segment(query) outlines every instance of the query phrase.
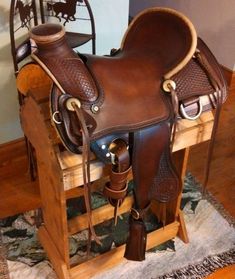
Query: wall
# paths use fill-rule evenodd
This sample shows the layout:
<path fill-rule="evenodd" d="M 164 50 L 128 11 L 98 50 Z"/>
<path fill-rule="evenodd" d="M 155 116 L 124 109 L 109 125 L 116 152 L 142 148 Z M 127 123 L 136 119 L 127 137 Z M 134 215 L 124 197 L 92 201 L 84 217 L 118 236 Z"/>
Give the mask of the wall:
<path fill-rule="evenodd" d="M 0 5 L 0 71 L 1 75 L 0 82 L 0 144 L 6 142 L 16 139 L 23 136 L 23 133 L 20 126 L 19 117 L 19 109 L 16 90 L 14 73 L 10 49 L 9 26 L 8 22 L 10 5 L 10 0 L 1 0 Z M 121 40 L 128 24 L 129 0 L 89 0 L 95 18 L 97 39 L 97 54 L 108 54 L 111 48 L 119 48 Z M 79 22 L 79 25 L 73 27 L 73 29 L 80 30 L 86 33 L 87 27 L 86 22 Z M 91 44 L 89 43 L 79 48 L 79 52 L 91 53 Z"/>
<path fill-rule="evenodd" d="M 155 6 L 170 7 L 178 10 L 182 12 L 191 19 L 197 30 L 199 36 L 203 38 L 214 53 L 221 64 L 231 70 L 235 71 L 235 0 L 176 0 L 130 0 L 130 15 L 133 16 L 141 10 L 148 7 Z"/>
<path fill-rule="evenodd" d="M 2 0 L 0 4 L 0 71 L 1 75 L 0 82 L 0 143 L 23 135 L 22 134 L 19 123 L 18 112 L 18 106 L 17 95 L 15 87 L 15 81 L 13 71 L 10 51 L 9 34 L 8 17 L 9 11 L 10 1 L 6 0 Z"/>

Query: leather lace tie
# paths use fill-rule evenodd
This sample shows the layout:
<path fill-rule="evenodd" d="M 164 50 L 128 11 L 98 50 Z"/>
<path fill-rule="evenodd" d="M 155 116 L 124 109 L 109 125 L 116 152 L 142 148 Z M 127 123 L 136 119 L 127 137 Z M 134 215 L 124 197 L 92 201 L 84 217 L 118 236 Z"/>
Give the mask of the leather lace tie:
<path fill-rule="evenodd" d="M 207 60 L 203 53 L 199 51 L 196 51 L 195 56 L 203 68 L 206 73 L 209 80 L 211 84 L 214 89 L 214 100 L 216 101 L 216 105 L 214 118 L 214 122 L 212 130 L 211 139 L 209 144 L 205 170 L 203 186 L 203 196 L 205 193 L 208 182 L 210 170 L 211 161 L 215 142 L 215 138 L 219 122 L 219 119 L 222 106 L 223 100 L 222 96 L 226 94 L 223 92 L 224 94 L 221 93 L 227 89 L 222 84 L 222 83 L 217 76 L 209 62 Z M 222 75 L 220 72 L 220 76 L 222 77 Z"/>
<path fill-rule="evenodd" d="M 83 144 L 82 151 L 82 166 L 84 185 L 84 197 L 88 220 L 89 235 L 88 244 L 88 254 L 90 251 L 90 247 L 92 238 L 95 242 L 101 245 L 101 243 L 95 232 L 92 222 L 91 198 L 91 192 L 90 187 L 91 189 L 90 176 L 90 141 L 89 134 L 81 108 L 78 107 L 75 103 L 76 102 L 72 102 L 71 104 L 76 114 L 80 124 L 82 135 L 82 140 Z"/>

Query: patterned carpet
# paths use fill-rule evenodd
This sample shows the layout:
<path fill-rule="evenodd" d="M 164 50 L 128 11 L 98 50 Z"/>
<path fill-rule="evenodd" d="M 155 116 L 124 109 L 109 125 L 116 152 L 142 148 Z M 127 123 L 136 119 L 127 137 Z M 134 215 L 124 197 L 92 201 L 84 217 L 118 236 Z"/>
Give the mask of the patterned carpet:
<path fill-rule="evenodd" d="M 146 279 L 155 278 L 165 279 L 176 278 L 199 279 L 219 268 L 235 263 L 235 237 L 234 220 L 228 216 L 221 206 L 220 207 L 209 194 L 206 199 L 202 199 L 199 186 L 189 173 L 185 181 L 182 203 L 181 207 L 184 211 L 186 224 L 190 240 L 190 244 L 185 244 L 177 238 L 167 242 L 153 249 L 147 253 L 145 262 L 125 262 L 106 272 L 95 276 L 96 279 L 103 279 L 116 278 L 115 275 L 118 274 L 118 278 L 129 279 L 138 279 L 143 278 L 143 273 Z M 20 215 L 0 221 L 0 228 L 2 236 L 2 244 L 0 240 L 0 279 L 8 279 L 7 274 L 8 274 L 4 260 L 6 257 L 9 271 L 10 279 L 55 279 L 56 276 L 49 262 L 43 249 L 37 239 L 35 227 L 29 224 L 24 215 Z M 102 253 L 110 249 L 111 247 L 118 246 L 125 242 L 128 229 L 128 216 L 124 214 L 118 223 L 118 227 L 114 229 L 112 220 L 100 226 L 95 227 L 98 235 L 102 235 L 103 246 L 102 251 L 93 243 L 92 250 L 93 254 Z M 84 257 L 86 253 L 86 242 L 87 232 L 82 232 L 75 235 L 70 238 L 70 254 L 73 260 L 77 260 L 78 257 Z M 147 222 L 147 227 L 149 232 L 159 226 L 154 216 L 150 216 Z M 106 201 L 97 193 L 93 199 L 95 206 L 99 206 Z M 68 214 L 70 217 L 77 213 L 73 207 L 68 207 Z M 3 244 L 7 251 L 5 257 L 3 255 Z"/>
<path fill-rule="evenodd" d="M 8 268 L 6 258 L 6 250 L 4 244 L 3 246 L 1 231 L 0 233 L 0 279 L 9 279 L 8 272 Z"/>

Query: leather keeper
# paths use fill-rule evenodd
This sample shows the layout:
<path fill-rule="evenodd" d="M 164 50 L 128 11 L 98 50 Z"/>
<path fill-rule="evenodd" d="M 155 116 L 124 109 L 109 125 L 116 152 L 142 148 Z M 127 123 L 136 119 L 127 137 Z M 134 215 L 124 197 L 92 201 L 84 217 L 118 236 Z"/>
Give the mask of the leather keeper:
<path fill-rule="evenodd" d="M 122 189 L 126 186 L 127 178 L 129 172 L 131 168 L 130 166 L 128 169 L 123 172 L 114 172 L 112 169 L 110 176 L 110 183 L 112 190 L 118 191 Z"/>
<path fill-rule="evenodd" d="M 125 252 L 124 257 L 129 260 L 136 261 L 141 261 L 145 260 L 145 255 L 147 239 L 147 234 L 144 222 L 137 220 L 139 221 L 133 220 L 131 217 L 130 222 L 129 235 L 127 240 Z"/>
<path fill-rule="evenodd" d="M 104 195 L 105 196 L 112 199 L 122 199 L 126 197 L 128 187 L 127 182 L 127 177 L 131 167 L 129 167 L 126 171 L 122 172 L 114 172 L 112 169 L 110 176 L 110 182 L 106 183 L 103 193 Z"/>
<path fill-rule="evenodd" d="M 124 199 L 126 197 L 128 186 L 127 182 L 124 189 L 118 190 L 114 190 L 110 187 L 110 183 L 107 183 L 105 186 L 103 193 L 104 195 L 105 196 L 112 199 Z"/>

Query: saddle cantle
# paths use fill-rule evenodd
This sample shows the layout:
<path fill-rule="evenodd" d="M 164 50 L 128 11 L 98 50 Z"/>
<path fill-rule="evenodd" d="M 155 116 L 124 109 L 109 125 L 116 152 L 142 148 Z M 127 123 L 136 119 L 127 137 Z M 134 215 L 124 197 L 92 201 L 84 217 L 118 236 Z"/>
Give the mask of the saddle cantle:
<path fill-rule="evenodd" d="M 104 187 L 104 193 L 115 209 L 115 217 L 127 191 L 127 175 L 132 167 L 133 172 L 134 188 L 134 203 L 130 216 L 130 231 L 126 247 L 125 258 L 133 260 L 141 260 L 145 259 L 146 239 L 146 231 L 144 219 L 150 207 L 150 202 L 154 199 L 165 203 L 177 197 L 180 187 L 180 180 L 171 161 L 170 148 L 171 132 L 174 116 L 169 96 L 162 89 L 163 82 L 170 79 L 185 67 L 195 53 L 197 42 L 196 32 L 191 22 L 182 14 L 168 8 L 153 8 L 145 11 L 135 18 L 128 28 L 121 44 L 121 48 L 110 56 L 77 55 L 66 43 L 64 29 L 58 24 L 43 24 L 32 29 L 31 36 L 38 48 L 32 55 L 33 59 L 38 62 L 51 78 L 54 84 L 51 94 L 51 105 L 52 119 L 62 141 L 69 150 L 76 153 L 82 153 L 83 159 L 84 193 L 87 211 L 89 227 L 92 237 L 98 242 L 91 220 L 91 215 L 89 177 L 89 163 L 90 147 L 101 158 L 105 157 L 106 161 L 112 165 L 110 180 Z"/>

